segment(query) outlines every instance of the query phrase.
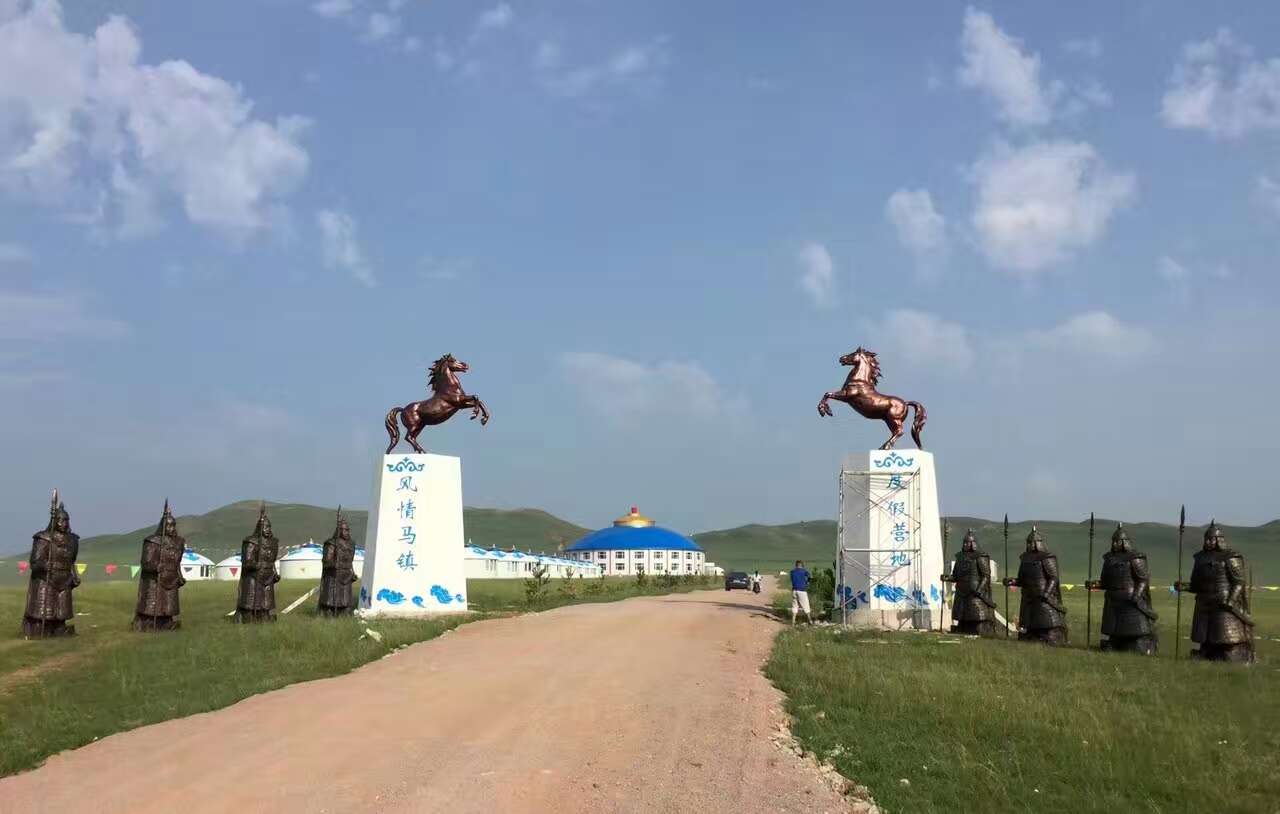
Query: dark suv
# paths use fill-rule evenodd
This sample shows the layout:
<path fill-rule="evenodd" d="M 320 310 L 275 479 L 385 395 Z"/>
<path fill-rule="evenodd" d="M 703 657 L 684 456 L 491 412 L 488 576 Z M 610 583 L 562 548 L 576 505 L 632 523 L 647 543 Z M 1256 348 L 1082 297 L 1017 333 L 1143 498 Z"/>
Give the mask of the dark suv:
<path fill-rule="evenodd" d="M 732 572 L 726 575 L 725 582 L 725 590 L 728 591 L 737 588 L 748 590 L 751 588 L 751 581 L 747 573 L 743 572 Z"/>

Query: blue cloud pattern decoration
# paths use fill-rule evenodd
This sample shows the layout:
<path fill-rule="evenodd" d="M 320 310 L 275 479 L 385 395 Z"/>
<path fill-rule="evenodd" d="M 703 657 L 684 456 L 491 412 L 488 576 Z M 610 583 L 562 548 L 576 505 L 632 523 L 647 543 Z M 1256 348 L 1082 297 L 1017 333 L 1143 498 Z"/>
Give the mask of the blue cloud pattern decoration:
<path fill-rule="evenodd" d="M 420 608 L 425 608 L 425 605 L 423 597 L 418 595 L 412 596 L 412 604 Z"/>
<path fill-rule="evenodd" d="M 897 586 L 889 586 L 882 584 L 877 584 L 874 589 L 873 594 L 876 598 L 883 599 L 889 602 L 896 603 L 903 601 L 907 598 L 907 594 L 904 588 Z"/>
<path fill-rule="evenodd" d="M 394 605 L 399 605 L 405 601 L 405 597 L 403 593 L 384 588 L 379 590 L 376 596 L 377 600 L 385 602 Z"/>
<path fill-rule="evenodd" d="M 415 464 L 406 456 L 399 462 L 395 464 L 386 464 L 388 472 L 420 472 L 425 468 L 425 464 Z"/>
<path fill-rule="evenodd" d="M 431 595 L 435 598 L 438 603 L 447 605 L 454 601 L 454 596 L 449 593 L 449 591 L 442 586 L 437 584 L 432 586 L 430 590 Z M 461 598 L 460 593 L 457 597 Z"/>
<path fill-rule="evenodd" d="M 940 594 L 936 585 L 930 585 L 930 593 L 932 601 L 937 602 L 940 600 Z"/>
<path fill-rule="evenodd" d="M 895 451 L 882 460 L 874 461 L 874 465 L 878 468 L 889 468 L 895 466 L 911 466 L 914 462 L 914 458 L 905 458 Z"/>

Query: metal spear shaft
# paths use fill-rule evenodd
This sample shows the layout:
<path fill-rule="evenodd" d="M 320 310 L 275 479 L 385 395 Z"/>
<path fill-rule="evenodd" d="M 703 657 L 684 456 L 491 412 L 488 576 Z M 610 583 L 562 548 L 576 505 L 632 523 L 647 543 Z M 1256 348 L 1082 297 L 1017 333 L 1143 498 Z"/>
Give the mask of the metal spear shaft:
<path fill-rule="evenodd" d="M 1004 588 L 1005 630 L 1007 640 L 1009 637 L 1009 588 L 1007 580 L 1008 540 L 1009 524 L 1007 512 L 1003 524 L 1004 550 L 1002 569 L 1003 573 Z"/>
<path fill-rule="evenodd" d="M 1091 648 L 1091 633 L 1092 629 L 1091 612 L 1093 548 L 1095 519 L 1091 511 L 1088 538 L 1088 553 L 1086 591 L 1087 616 L 1086 629 L 1086 651 Z"/>
<path fill-rule="evenodd" d="M 1185 504 L 1183 504 L 1180 516 L 1178 546 L 1178 574 L 1176 586 L 1175 643 L 1175 661 L 1180 657 L 1181 629 L 1181 607 L 1183 564 L 1183 548 L 1185 529 Z"/>

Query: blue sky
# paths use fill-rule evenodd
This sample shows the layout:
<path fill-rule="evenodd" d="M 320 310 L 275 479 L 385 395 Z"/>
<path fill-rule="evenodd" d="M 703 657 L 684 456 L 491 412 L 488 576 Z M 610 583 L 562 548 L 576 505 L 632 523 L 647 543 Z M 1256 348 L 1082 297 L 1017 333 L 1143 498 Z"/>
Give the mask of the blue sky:
<path fill-rule="evenodd" d="M 843 454 L 879 445 L 884 429 L 837 404 L 834 420 L 816 416 L 817 399 L 844 379 L 836 357 L 862 344 L 881 353 L 884 391 L 926 403 L 943 512 L 1039 518 L 1173 519 L 1184 501 L 1193 519 L 1253 523 L 1280 516 L 1269 466 L 1280 451 L 1275 422 L 1280 160 L 1280 28 L 1273 4 L 915 4 L 664 2 L 483 3 L 357 0 L 188 3 L 0 1 L 0 529 L 15 548 L 44 522 L 48 489 L 61 487 L 78 531 L 95 534 L 152 523 L 166 494 L 183 514 L 250 497 L 365 506 L 386 408 L 424 396 L 425 366 L 448 350 L 473 366 L 462 381 L 495 415 L 487 428 L 459 419 L 422 435 L 429 449 L 462 456 L 469 505 L 543 508 L 587 526 L 603 525 L 631 504 L 682 531 L 835 516 L 835 471 Z"/>

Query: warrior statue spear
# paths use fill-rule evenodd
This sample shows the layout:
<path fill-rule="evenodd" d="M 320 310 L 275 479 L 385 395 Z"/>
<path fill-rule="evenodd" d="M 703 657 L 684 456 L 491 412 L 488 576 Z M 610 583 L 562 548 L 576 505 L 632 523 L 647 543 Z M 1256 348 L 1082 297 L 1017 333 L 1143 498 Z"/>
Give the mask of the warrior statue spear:
<path fill-rule="evenodd" d="M 1005 605 L 1004 625 L 1006 633 L 1006 639 L 1009 639 L 1009 587 L 1007 579 L 1008 571 L 1007 560 L 1008 562 L 1008 541 L 1009 525 L 1008 516 L 1006 512 L 1003 525 L 1004 547 L 1004 554 L 1002 568 L 1004 576 L 1003 582 L 1004 582 Z"/>
<path fill-rule="evenodd" d="M 1182 582 L 1183 572 L 1183 548 L 1185 529 L 1185 504 L 1182 505 L 1180 517 L 1178 543 L 1178 576 L 1175 584 L 1176 600 L 1175 627 L 1175 660 L 1179 658 L 1181 637 L 1181 599 L 1183 588 Z"/>
<path fill-rule="evenodd" d="M 946 564 L 949 554 L 948 549 L 949 527 L 949 523 L 947 519 L 943 517 L 942 521 L 943 543 L 943 556 L 944 572 L 940 577 L 942 588 L 939 632 L 942 632 L 945 624 L 945 619 L 947 604 L 947 583 L 949 575 L 946 572 Z"/>
<path fill-rule="evenodd" d="M 1085 584 L 1086 592 L 1087 617 L 1086 628 L 1086 650 L 1090 650 L 1092 625 L 1091 618 L 1092 573 L 1095 518 L 1091 511 L 1088 538 L 1088 548 L 1087 579 Z"/>

